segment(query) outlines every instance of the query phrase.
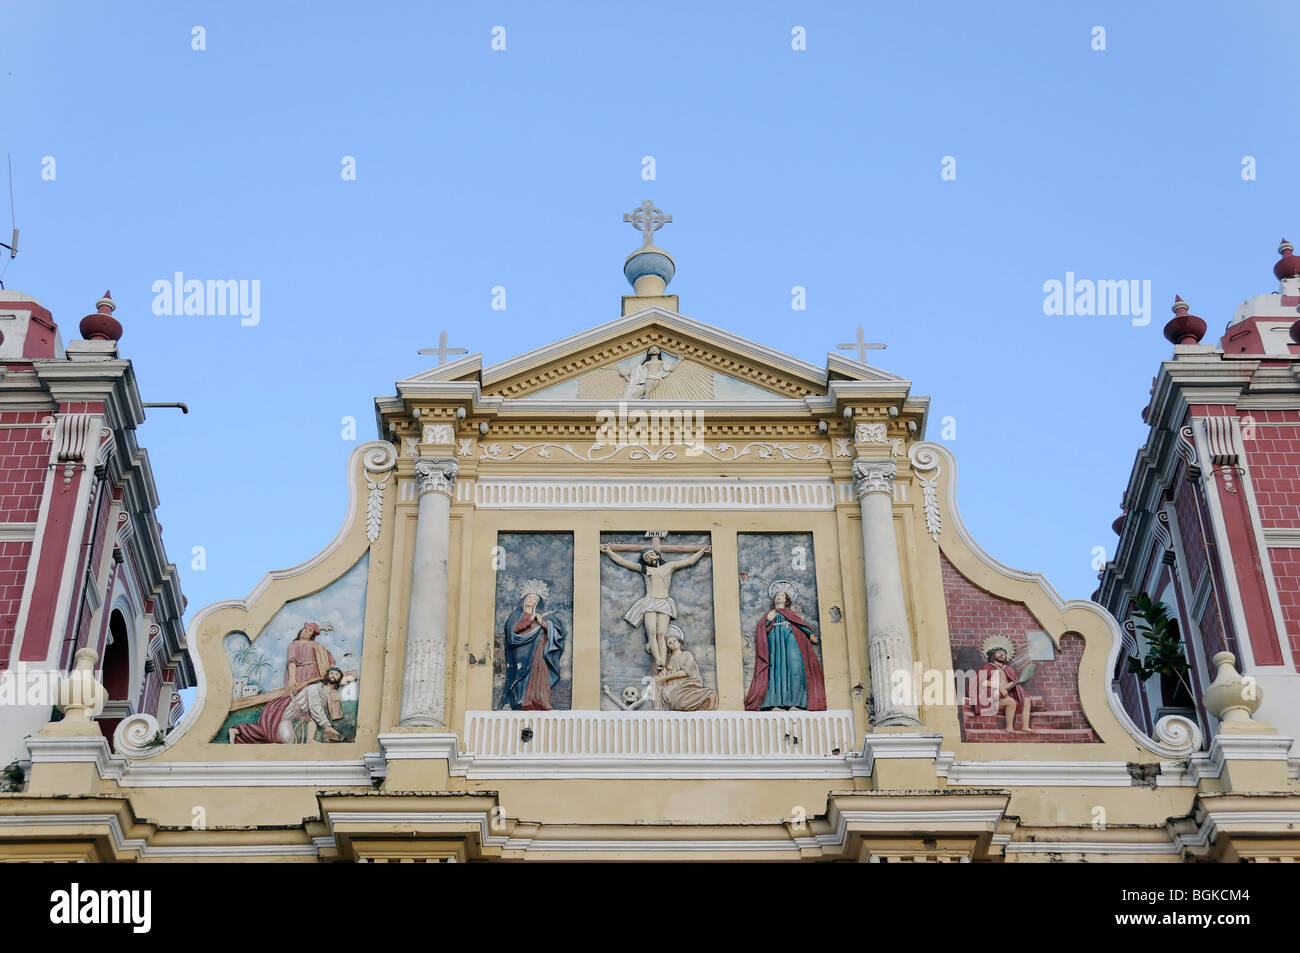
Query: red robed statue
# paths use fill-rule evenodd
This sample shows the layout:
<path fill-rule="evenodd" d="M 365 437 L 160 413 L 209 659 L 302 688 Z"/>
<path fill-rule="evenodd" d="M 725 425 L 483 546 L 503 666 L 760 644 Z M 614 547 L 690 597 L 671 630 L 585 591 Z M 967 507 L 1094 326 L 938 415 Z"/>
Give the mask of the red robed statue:
<path fill-rule="evenodd" d="M 752 711 L 782 709 L 826 710 L 826 699 L 822 667 L 814 646 L 819 640 L 812 628 L 790 605 L 797 596 L 797 588 L 790 581 L 778 580 L 769 589 L 774 608 L 758 621 L 755 632 L 755 667 L 750 687 L 745 700 L 745 708 Z"/>

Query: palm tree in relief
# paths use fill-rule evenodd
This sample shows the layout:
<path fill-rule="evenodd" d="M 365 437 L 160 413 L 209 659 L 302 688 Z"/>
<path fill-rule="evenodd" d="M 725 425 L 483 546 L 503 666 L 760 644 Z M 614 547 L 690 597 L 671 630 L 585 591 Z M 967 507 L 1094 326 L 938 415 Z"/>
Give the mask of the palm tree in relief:
<path fill-rule="evenodd" d="M 262 682 L 260 673 L 273 670 L 274 666 L 267 656 L 259 652 L 249 660 L 247 670 L 251 678 L 261 687 Z"/>

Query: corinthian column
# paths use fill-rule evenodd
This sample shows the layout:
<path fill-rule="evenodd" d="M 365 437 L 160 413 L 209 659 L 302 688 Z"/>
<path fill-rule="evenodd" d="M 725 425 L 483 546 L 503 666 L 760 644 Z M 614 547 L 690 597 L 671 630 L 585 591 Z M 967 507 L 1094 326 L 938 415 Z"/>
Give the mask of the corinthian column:
<path fill-rule="evenodd" d="M 853 463 L 853 473 L 861 512 L 867 603 L 869 653 L 876 728 L 895 726 L 921 727 L 913 691 L 913 659 L 911 635 L 906 610 L 893 516 L 893 485 L 898 469 L 891 460 L 860 459 Z"/>
<path fill-rule="evenodd" d="M 414 466 L 419 500 L 404 662 L 402 699 L 399 726 L 445 726 L 445 715 L 449 540 L 451 499 L 459 467 L 453 458 L 420 458 Z"/>

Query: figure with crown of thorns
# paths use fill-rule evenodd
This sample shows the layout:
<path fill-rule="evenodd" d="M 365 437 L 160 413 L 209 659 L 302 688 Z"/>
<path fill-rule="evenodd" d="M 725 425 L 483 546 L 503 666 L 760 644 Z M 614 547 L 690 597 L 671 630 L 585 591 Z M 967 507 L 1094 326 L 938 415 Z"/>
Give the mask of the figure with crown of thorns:
<path fill-rule="evenodd" d="M 551 690 L 560 680 L 560 661 L 564 650 L 565 634 L 562 622 L 545 611 L 545 602 L 549 595 L 549 585 L 540 579 L 528 579 L 518 585 L 520 604 L 512 612 L 504 625 L 505 683 L 497 708 L 523 710 L 551 710 Z"/>
<path fill-rule="evenodd" d="M 646 639 L 646 652 L 653 657 L 653 674 L 658 675 L 665 671 L 668 657 L 667 639 L 670 622 L 677 617 L 677 605 L 670 592 L 673 574 L 677 571 L 694 565 L 704 556 L 712 553 L 712 546 L 703 546 L 681 559 L 665 561 L 657 543 L 666 532 L 652 531 L 645 535 L 654 539 L 656 544 L 641 551 L 639 561 L 633 561 L 619 555 L 615 546 L 602 544 L 599 550 L 620 566 L 640 574 L 644 577 L 645 595 L 632 604 L 623 617 L 631 626 L 643 626 Z"/>
<path fill-rule="evenodd" d="M 1019 675 L 1011 663 L 1014 647 L 1012 640 L 1006 635 L 992 635 L 983 641 L 981 648 L 987 663 L 979 669 L 977 679 L 977 697 L 983 714 L 1005 713 L 1006 732 L 1015 732 L 1015 716 L 1018 710 L 1021 714 L 1021 732 L 1036 733 L 1030 726 L 1032 702 L 1022 686 L 1032 675 L 1034 668 L 1032 661 L 1026 668 L 1023 675 Z"/>

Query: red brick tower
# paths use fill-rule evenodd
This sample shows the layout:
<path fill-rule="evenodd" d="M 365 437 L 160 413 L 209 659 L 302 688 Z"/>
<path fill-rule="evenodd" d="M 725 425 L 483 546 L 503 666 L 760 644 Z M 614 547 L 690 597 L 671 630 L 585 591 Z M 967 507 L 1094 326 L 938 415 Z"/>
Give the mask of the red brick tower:
<path fill-rule="evenodd" d="M 1239 306 L 1217 346 L 1201 345 L 1207 327 L 1179 297 L 1164 334 L 1174 345 L 1174 356 L 1160 366 L 1143 419 L 1152 427 L 1145 445 L 1139 450 L 1115 528 L 1121 534 L 1114 559 L 1103 568 L 1097 597 L 1122 623 L 1130 617 L 1132 599 L 1142 592 L 1169 605 L 1188 650 L 1194 699 L 1156 677 L 1144 684 L 1127 671 L 1126 657 L 1147 651 L 1130 626 L 1114 675 L 1114 685 L 1134 719 L 1149 729 L 1162 714 L 1192 709 L 1209 736 L 1218 728 L 1201 703 L 1201 695 L 1215 674 L 1214 655 L 1225 650 L 1235 655 L 1238 668 L 1261 686 L 1263 703 L 1257 716 L 1286 734 L 1300 734 L 1300 418 L 1300 284 L 1300 259 L 1284 239 L 1273 272 L 1280 282 L 1279 292 L 1258 295 Z"/>
<path fill-rule="evenodd" d="M 64 344 L 49 311 L 25 294 L 0 290 L 0 765 L 27 758 L 23 737 L 38 731 L 51 715 L 50 687 L 80 647 L 95 648 L 109 700 L 101 718 L 107 736 L 125 715 L 145 710 L 167 723 L 176 691 L 194 683 L 194 671 L 186 650 L 182 617 L 184 602 L 175 566 L 167 562 L 155 513 L 158 501 L 147 452 L 137 445 L 135 429 L 145 418 L 131 363 L 119 357 L 117 343 L 123 327 L 112 315 L 115 305 L 108 292 L 80 325 L 81 339 Z"/>

